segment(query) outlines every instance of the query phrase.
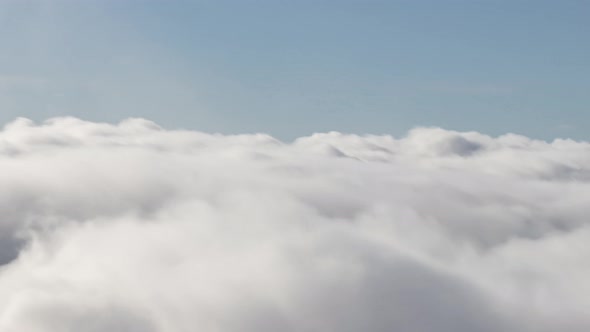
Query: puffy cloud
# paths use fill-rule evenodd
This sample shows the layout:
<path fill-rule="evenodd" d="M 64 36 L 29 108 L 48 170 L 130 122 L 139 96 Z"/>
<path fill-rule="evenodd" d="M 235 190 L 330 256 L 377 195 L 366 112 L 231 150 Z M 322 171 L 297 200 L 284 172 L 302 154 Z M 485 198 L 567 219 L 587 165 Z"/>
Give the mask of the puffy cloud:
<path fill-rule="evenodd" d="M 225 332 L 284 331 L 424 331 L 587 331 L 590 327 L 590 264 L 590 203 L 590 143 L 567 140 L 539 141 L 515 135 L 494 138 L 474 132 L 463 133 L 434 128 L 415 128 L 405 137 L 348 135 L 335 132 L 311 135 L 286 144 L 264 134 L 228 136 L 164 129 L 145 119 L 130 119 L 115 125 L 87 122 L 73 118 L 55 118 L 38 125 L 24 118 L 7 124 L 0 133 L 0 328 L 7 332 L 120 331 L 177 332 L 201 330 Z"/>

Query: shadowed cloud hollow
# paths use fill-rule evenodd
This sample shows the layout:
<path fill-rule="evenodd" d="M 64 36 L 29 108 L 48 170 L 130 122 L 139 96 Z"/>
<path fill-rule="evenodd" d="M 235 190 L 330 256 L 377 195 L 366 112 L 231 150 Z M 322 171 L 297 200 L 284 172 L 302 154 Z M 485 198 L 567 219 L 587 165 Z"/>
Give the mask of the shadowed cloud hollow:
<path fill-rule="evenodd" d="M 0 330 L 4 332 L 124 331 L 159 332 L 361 331 L 378 332 L 421 332 L 590 331 L 590 220 L 590 143 L 567 140 L 539 141 L 512 134 L 494 138 L 474 132 L 463 133 L 434 128 L 415 128 L 405 137 L 348 135 L 335 132 L 316 134 L 285 143 L 263 134 L 228 136 L 164 129 L 145 119 L 128 119 L 116 125 L 87 122 L 73 118 L 55 118 L 38 125 L 24 118 L 8 123 L 0 133 Z"/>

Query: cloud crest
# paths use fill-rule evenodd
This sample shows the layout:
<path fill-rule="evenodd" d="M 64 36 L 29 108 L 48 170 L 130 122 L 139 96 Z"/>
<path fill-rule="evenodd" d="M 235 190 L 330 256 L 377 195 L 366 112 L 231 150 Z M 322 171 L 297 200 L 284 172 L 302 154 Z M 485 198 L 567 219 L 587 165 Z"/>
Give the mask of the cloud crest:
<path fill-rule="evenodd" d="M 494 138 L 474 132 L 461 133 L 435 128 L 415 128 L 405 137 L 347 135 L 335 132 L 316 134 L 286 144 L 264 134 L 228 136 L 164 129 L 145 119 L 128 119 L 116 125 L 87 122 L 73 118 L 55 118 L 38 125 L 24 118 L 8 123 L 0 133 L 0 284 L 0 330 L 9 332 L 116 331 L 176 332 L 197 330 L 227 332 L 282 331 L 589 331 L 590 279 L 590 220 L 590 143 L 567 140 L 543 142 L 512 134 Z"/>

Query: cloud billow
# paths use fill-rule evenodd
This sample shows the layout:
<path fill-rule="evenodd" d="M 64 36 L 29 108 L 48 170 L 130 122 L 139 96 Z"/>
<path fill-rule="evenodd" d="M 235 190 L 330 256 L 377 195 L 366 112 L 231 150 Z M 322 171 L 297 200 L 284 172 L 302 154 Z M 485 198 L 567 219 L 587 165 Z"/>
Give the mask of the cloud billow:
<path fill-rule="evenodd" d="M 145 119 L 129 119 L 115 125 L 82 121 L 74 118 L 55 118 L 40 124 L 21 118 L 6 125 L 0 134 L 0 330 L 8 332 L 119 331 L 165 332 L 202 331 L 236 332 L 285 331 L 457 332 L 462 331 L 588 331 L 590 234 L 590 143 L 567 140 L 539 141 L 512 134 L 494 138 L 475 132 L 457 132 L 434 128 L 415 128 L 402 138 L 332 132 L 312 135 L 286 143 L 264 134 L 242 135 L 212 135 L 194 131 L 166 130 Z"/>

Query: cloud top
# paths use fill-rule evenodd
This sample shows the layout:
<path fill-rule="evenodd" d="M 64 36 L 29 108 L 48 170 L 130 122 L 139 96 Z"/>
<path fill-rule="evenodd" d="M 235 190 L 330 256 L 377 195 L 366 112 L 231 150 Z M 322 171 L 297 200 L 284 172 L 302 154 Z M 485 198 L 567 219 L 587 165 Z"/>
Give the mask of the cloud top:
<path fill-rule="evenodd" d="M 475 132 L 457 132 L 434 128 L 415 128 L 404 137 L 319 133 L 287 143 L 264 134 L 223 135 L 162 128 L 146 119 L 129 119 L 115 125 L 57 117 L 40 124 L 20 118 L 4 126 L 0 138 L 0 330 L 8 332 L 117 331 L 170 332 L 203 330 L 224 332 L 285 331 L 410 331 L 586 331 L 590 329 L 589 309 L 590 205 L 590 143 L 569 140 L 539 141 L 516 135 L 491 137 Z"/>

